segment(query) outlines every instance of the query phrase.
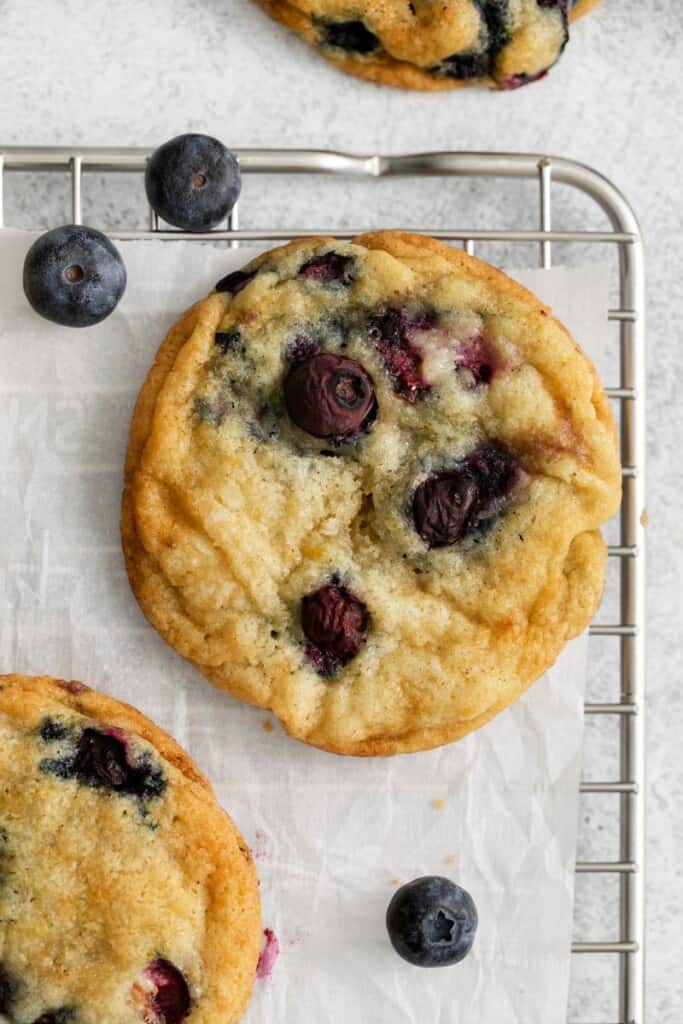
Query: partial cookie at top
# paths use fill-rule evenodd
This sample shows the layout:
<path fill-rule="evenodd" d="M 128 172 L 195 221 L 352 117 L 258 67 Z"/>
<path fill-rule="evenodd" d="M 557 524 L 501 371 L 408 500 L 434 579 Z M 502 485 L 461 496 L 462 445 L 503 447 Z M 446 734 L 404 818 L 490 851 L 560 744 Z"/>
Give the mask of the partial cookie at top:
<path fill-rule="evenodd" d="M 73 681 L 0 675 L 0 769 L 4 783 L 0 795 L 0 1017 L 11 1022 L 42 1024 L 235 1024 L 242 1015 L 253 983 L 260 942 L 260 918 L 257 879 L 248 847 L 214 797 L 208 782 L 185 752 L 170 738 L 137 711 Z"/>
<path fill-rule="evenodd" d="M 146 615 L 167 640 L 220 688 L 275 712 L 291 735 L 329 750 L 355 754 L 385 754 L 431 747 L 465 735 L 509 704 L 554 661 L 564 644 L 586 626 L 600 601 L 606 553 L 598 528 L 619 506 L 620 478 L 615 428 L 606 397 L 587 357 L 539 300 L 494 268 L 429 238 L 386 231 L 344 243 L 328 238 L 302 240 L 268 253 L 219 282 L 218 291 L 193 307 L 169 334 L 141 392 L 131 430 L 122 513 L 122 538 L 131 585 Z"/>
<path fill-rule="evenodd" d="M 477 84 L 507 91 L 543 78 L 560 57 L 569 39 L 569 24 L 596 6 L 599 0 L 498 0 L 450 0 L 435 5 L 431 0 L 386 3 L 382 0 L 357 0 L 352 5 L 341 0 L 258 0 L 270 15 L 295 31 L 341 69 L 362 78 L 392 86 L 427 91 L 442 91 Z"/>

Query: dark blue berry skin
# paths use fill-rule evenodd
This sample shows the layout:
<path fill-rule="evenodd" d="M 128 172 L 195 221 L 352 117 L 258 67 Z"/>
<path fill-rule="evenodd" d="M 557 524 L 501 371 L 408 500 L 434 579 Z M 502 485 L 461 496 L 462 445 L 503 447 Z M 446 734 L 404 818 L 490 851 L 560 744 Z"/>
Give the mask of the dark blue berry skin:
<path fill-rule="evenodd" d="M 64 1007 L 59 1009 L 47 1012 L 40 1015 L 32 1024 L 72 1024 L 75 1020 L 75 1013 L 73 1007 Z"/>
<path fill-rule="evenodd" d="M 436 967 L 456 964 L 466 957 L 472 947 L 478 923 L 476 907 L 470 895 L 462 888 L 448 879 L 440 876 L 426 876 L 412 881 L 399 888 L 392 898 L 387 911 L 386 924 L 390 940 L 397 953 L 411 964 L 421 967 Z"/>
<path fill-rule="evenodd" d="M 197 232 L 209 230 L 224 220 L 236 203 L 241 190 L 241 176 L 237 160 L 221 142 L 211 137 L 198 134 L 184 134 L 176 137 L 159 147 L 148 161 L 145 177 L 146 195 L 151 206 L 165 222 L 186 231 Z"/>
<path fill-rule="evenodd" d="M 40 762 L 40 770 L 66 780 L 73 779 L 86 786 L 136 797 L 143 803 L 160 796 L 165 788 L 166 782 L 160 768 L 153 766 L 148 756 L 143 756 L 134 764 L 130 762 L 124 742 L 116 736 L 86 727 L 79 738 L 72 755 L 60 758 L 46 759 Z"/>
<path fill-rule="evenodd" d="M 363 54 L 369 54 L 379 49 L 381 45 L 379 39 L 359 20 L 326 23 L 323 30 L 323 43 L 328 46 L 343 50 L 347 52 Z"/>
<path fill-rule="evenodd" d="M 68 327 L 89 327 L 105 319 L 115 308 L 123 295 L 126 285 L 126 271 L 120 253 L 107 237 L 95 229 L 77 225 L 67 225 L 49 231 L 35 241 L 26 255 L 23 271 L 23 286 L 27 299 L 35 311 L 52 322 Z"/>
<path fill-rule="evenodd" d="M 0 963 L 0 1014 L 7 1014 L 11 1011 L 15 987 L 13 982 Z"/>
<path fill-rule="evenodd" d="M 226 292 L 234 296 L 244 289 L 256 275 L 256 270 L 248 272 L 242 270 L 238 270 L 230 273 L 217 282 L 215 286 L 216 293 Z"/>

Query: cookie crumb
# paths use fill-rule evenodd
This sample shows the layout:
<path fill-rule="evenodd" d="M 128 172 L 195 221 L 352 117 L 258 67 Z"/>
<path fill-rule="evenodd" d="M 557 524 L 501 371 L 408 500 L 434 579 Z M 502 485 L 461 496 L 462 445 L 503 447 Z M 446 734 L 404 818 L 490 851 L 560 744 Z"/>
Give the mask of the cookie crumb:
<path fill-rule="evenodd" d="M 452 854 L 448 854 L 445 858 L 445 863 L 449 865 L 455 865 L 457 861 L 456 855 Z"/>
<path fill-rule="evenodd" d="M 647 528 L 649 524 L 649 517 L 646 509 L 643 509 L 640 518 L 640 523 L 643 528 Z"/>
<path fill-rule="evenodd" d="M 263 731 L 270 734 L 273 730 L 273 723 L 269 720 L 265 720 L 262 725 Z"/>
<path fill-rule="evenodd" d="M 432 805 L 434 809 L 440 811 L 444 809 L 445 804 L 445 800 L 441 798 L 436 798 L 432 800 Z"/>
<path fill-rule="evenodd" d="M 400 879 L 396 878 L 391 878 L 393 879 L 390 879 L 388 884 L 392 886 L 396 886 L 400 884 Z"/>

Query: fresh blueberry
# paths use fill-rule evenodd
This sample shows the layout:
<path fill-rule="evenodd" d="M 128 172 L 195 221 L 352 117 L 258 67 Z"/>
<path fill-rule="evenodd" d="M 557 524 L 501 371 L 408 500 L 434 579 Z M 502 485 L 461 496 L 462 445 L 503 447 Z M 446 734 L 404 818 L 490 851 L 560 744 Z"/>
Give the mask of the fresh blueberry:
<path fill-rule="evenodd" d="M 214 138 L 199 134 L 184 134 L 171 139 L 156 150 L 148 161 L 145 176 L 145 187 L 150 205 L 165 222 L 186 231 L 206 231 L 216 226 L 230 213 L 238 199 L 241 188 L 241 176 L 237 160 L 223 144 Z"/>
<path fill-rule="evenodd" d="M 126 285 L 126 271 L 120 253 L 106 236 L 94 229 L 78 225 L 68 225 L 47 231 L 33 243 L 26 256 L 23 271 L 23 286 L 27 299 L 34 310 L 46 319 L 61 325 L 73 327 L 89 327 L 105 319 L 115 308 L 123 295 Z"/>
<path fill-rule="evenodd" d="M 420 483 L 413 494 L 412 511 L 415 528 L 420 537 L 432 548 L 452 546 L 476 530 L 489 515 L 500 508 L 519 480 L 520 468 L 515 458 L 507 451 L 495 445 L 485 445 L 475 451 L 452 470 L 432 474 Z"/>
<path fill-rule="evenodd" d="M 345 287 L 349 286 L 354 280 L 354 274 L 355 260 L 353 256 L 341 254 L 333 251 L 314 257 L 302 265 L 299 271 L 299 276 L 328 285 L 337 285 Z"/>
<path fill-rule="evenodd" d="M 366 637 L 369 625 L 369 615 L 366 605 L 342 585 L 334 583 L 325 586 L 303 598 L 301 609 L 302 629 L 309 642 L 306 651 L 307 658 L 322 676 L 332 675 L 337 668 L 351 660 L 358 652 Z"/>
<path fill-rule="evenodd" d="M 298 427 L 315 437 L 341 440 L 356 434 L 368 424 L 376 412 L 376 403 L 373 382 L 361 364 L 352 359 L 331 353 L 319 353 L 292 368 L 284 380 L 284 400 L 289 416 Z"/>
<path fill-rule="evenodd" d="M 351 20 L 343 22 L 329 22 L 324 25 L 322 40 L 324 45 L 337 48 L 349 52 L 367 55 L 379 49 L 381 45 L 377 36 L 368 29 L 361 20 Z"/>
<path fill-rule="evenodd" d="M 246 272 L 242 270 L 238 270 L 228 274 L 216 284 L 215 289 L 218 292 L 227 292 L 234 296 L 244 289 L 256 275 L 257 271 Z"/>
<path fill-rule="evenodd" d="M 411 313 L 406 310 L 390 308 L 371 317 L 368 326 L 368 333 L 380 358 L 384 364 L 392 380 L 395 391 L 404 398 L 412 403 L 425 396 L 431 388 L 422 377 L 422 355 L 412 342 L 415 333 L 431 329 L 435 326 L 436 318 L 431 312 Z"/>
<path fill-rule="evenodd" d="M 59 759 L 47 759 L 41 762 L 40 769 L 66 779 L 74 779 L 84 785 L 134 796 L 144 801 L 161 795 L 166 784 L 163 774 L 159 768 L 153 766 L 148 756 L 143 756 L 134 764 L 130 764 L 126 743 L 117 735 L 85 727 L 78 740 L 73 754 Z"/>
<path fill-rule="evenodd" d="M 147 1015 L 144 1019 L 151 1024 L 182 1024 L 189 1013 L 191 1001 L 188 985 L 182 973 L 170 961 L 160 958 L 150 963 L 145 970 L 146 1009 Z"/>
<path fill-rule="evenodd" d="M 398 888 L 387 909 L 386 924 L 390 940 L 397 953 L 411 964 L 421 967 L 438 967 L 456 964 L 465 958 L 470 951 L 475 937 L 478 921 L 476 907 L 469 893 L 448 879 L 440 876 L 426 876 L 414 880 Z"/>

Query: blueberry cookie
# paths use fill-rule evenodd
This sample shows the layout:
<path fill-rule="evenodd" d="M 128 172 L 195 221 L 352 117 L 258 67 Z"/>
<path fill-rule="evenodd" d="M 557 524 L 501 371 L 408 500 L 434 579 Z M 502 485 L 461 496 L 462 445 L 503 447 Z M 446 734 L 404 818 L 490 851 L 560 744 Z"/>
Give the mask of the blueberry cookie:
<path fill-rule="evenodd" d="M 250 851 L 214 798 L 209 783 L 179 746 L 133 708 L 96 693 L 81 684 L 50 679 L 0 675 L 0 1004 L 0 1021 L 16 1024 L 225 1024 L 239 1020 L 251 990 L 261 938 L 257 882 Z"/>
<path fill-rule="evenodd" d="M 335 752 L 383 754 L 427 748 L 464 736 L 511 702 L 554 661 L 565 642 L 583 629 L 596 609 L 603 585 L 605 550 L 598 528 L 619 506 L 620 474 L 613 418 L 591 363 L 546 307 L 526 290 L 489 265 L 426 237 L 389 232 L 363 236 L 350 245 L 327 238 L 299 241 L 268 253 L 219 281 L 213 294 L 190 309 L 165 339 L 136 405 L 128 454 L 121 529 L 128 572 L 142 609 L 162 635 L 221 689 L 275 712 L 291 735 Z"/>
<path fill-rule="evenodd" d="M 507 91 L 542 78 L 559 58 L 568 40 L 569 23 L 589 11 L 600 0 L 444 0 L 438 3 L 429 0 L 259 0 L 264 8 L 275 18 L 294 30 L 343 70 L 373 81 L 404 88 L 431 91 L 456 88 L 473 83 Z"/>

